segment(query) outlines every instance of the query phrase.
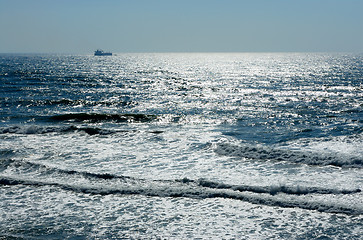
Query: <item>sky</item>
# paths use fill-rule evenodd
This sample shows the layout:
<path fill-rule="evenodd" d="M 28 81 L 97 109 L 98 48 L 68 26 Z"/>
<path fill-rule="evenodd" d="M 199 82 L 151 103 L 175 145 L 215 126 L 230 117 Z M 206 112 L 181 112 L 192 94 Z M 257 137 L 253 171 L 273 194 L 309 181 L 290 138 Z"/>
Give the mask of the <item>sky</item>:
<path fill-rule="evenodd" d="M 358 52 L 363 53 L 363 0 L 58 0 L 0 0 L 0 53 L 71 53 L 88 54 L 99 48 L 117 53 L 126 52 Z"/>

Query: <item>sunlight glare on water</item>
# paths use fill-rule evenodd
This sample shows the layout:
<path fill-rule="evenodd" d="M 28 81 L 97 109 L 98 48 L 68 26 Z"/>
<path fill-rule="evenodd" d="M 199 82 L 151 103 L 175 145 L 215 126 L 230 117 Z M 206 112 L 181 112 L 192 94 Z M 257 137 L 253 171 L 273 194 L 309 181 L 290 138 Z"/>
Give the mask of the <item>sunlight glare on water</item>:
<path fill-rule="evenodd" d="M 266 53 L 242 53 L 188 54 L 177 53 L 173 54 L 119 54 L 109 57 L 58 55 L 0 55 L 0 194 L 1 200 L 0 237 L 17 238 L 160 238 L 182 239 L 187 238 L 265 239 L 270 238 L 293 239 L 359 239 L 362 228 L 363 200 L 362 82 L 363 56 L 354 54 Z"/>

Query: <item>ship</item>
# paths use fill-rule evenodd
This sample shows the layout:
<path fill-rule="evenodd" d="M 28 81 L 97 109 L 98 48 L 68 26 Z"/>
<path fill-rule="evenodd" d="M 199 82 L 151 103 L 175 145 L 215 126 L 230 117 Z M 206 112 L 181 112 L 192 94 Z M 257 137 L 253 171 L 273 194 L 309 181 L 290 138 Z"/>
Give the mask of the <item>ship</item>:
<path fill-rule="evenodd" d="M 112 53 L 110 52 L 104 52 L 103 50 L 99 49 L 94 52 L 94 56 L 112 56 Z"/>

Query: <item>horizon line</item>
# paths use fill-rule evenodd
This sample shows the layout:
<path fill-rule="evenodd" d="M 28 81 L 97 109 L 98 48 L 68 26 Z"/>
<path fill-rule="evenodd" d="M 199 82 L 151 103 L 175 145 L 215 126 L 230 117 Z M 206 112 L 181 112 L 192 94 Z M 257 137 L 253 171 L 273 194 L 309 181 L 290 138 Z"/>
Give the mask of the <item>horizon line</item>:
<path fill-rule="evenodd" d="M 144 51 L 136 52 L 138 51 L 133 52 L 129 51 L 131 52 L 112 52 L 112 54 L 187 54 L 185 53 L 192 54 L 222 54 L 247 53 L 354 53 L 359 54 L 363 53 L 363 51 Z M 17 55 L 24 54 L 34 55 L 38 54 L 43 55 L 52 55 L 50 54 L 59 55 L 93 55 L 93 51 L 91 51 L 87 53 L 81 52 L 75 53 L 77 52 L 0 52 L 0 54 L 13 54 Z"/>

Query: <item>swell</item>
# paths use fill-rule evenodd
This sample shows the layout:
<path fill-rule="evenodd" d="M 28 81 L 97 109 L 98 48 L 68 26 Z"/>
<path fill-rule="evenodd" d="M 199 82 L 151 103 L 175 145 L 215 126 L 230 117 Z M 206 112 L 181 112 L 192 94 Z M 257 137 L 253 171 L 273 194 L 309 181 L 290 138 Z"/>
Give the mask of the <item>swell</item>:
<path fill-rule="evenodd" d="M 179 197 L 201 199 L 214 198 L 221 198 L 244 201 L 255 204 L 280 207 L 285 208 L 299 208 L 323 212 L 336 213 L 341 213 L 353 215 L 359 215 L 363 214 L 363 209 L 335 203 L 325 203 L 317 201 L 306 201 L 306 197 L 298 197 L 301 195 L 326 194 L 326 195 L 349 194 L 356 194 L 361 192 L 360 188 L 347 190 L 343 189 L 327 189 L 314 187 L 268 186 L 231 185 L 218 182 L 209 181 L 205 179 L 194 180 L 185 178 L 173 180 L 161 180 L 139 179 L 126 176 L 103 173 L 96 173 L 86 172 L 56 168 L 37 163 L 9 159 L 1 161 L 2 169 L 16 169 L 18 173 L 23 171 L 28 173 L 32 172 L 43 176 L 41 180 L 36 180 L 38 177 L 20 177 L 14 177 L 17 175 L 5 176 L 0 176 L 0 185 L 7 186 L 24 185 L 37 187 L 50 186 L 59 188 L 64 190 L 88 194 L 105 195 L 119 194 L 120 195 L 139 195 L 155 197 L 170 197 L 177 198 Z M 80 178 L 84 179 L 83 184 L 79 184 Z"/>
<path fill-rule="evenodd" d="M 319 165 L 324 166 L 328 165 L 340 167 L 363 168 L 363 158 L 353 157 L 347 157 L 332 155 L 327 155 L 309 152 L 302 152 L 284 149 L 271 148 L 266 146 L 245 144 L 241 145 L 236 145 L 225 143 L 219 143 L 214 150 L 218 154 L 225 156 L 238 157 L 255 160 L 265 160 L 284 161 L 292 163 L 295 163 L 311 165 Z"/>

